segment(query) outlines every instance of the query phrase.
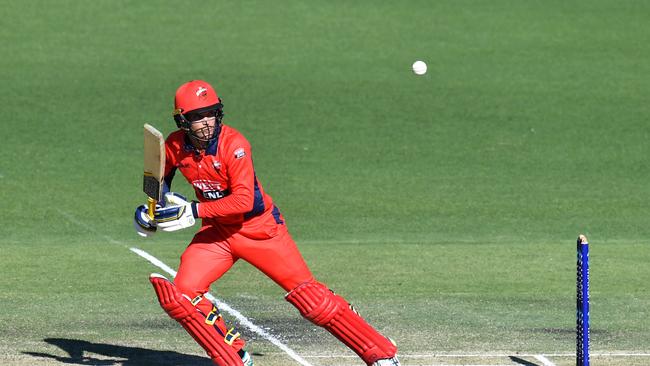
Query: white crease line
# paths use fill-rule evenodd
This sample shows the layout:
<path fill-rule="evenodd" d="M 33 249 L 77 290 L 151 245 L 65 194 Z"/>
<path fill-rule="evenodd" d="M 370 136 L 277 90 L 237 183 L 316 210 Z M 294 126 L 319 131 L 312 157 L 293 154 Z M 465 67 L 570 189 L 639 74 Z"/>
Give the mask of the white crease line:
<path fill-rule="evenodd" d="M 403 354 L 399 353 L 398 356 L 401 359 L 415 359 L 438 358 L 470 358 L 474 357 L 481 358 L 520 357 L 536 357 L 540 356 L 545 357 L 575 357 L 575 353 L 561 353 L 539 354 L 532 354 L 514 353 L 472 353 L 440 354 L 435 353 L 427 354 Z M 594 353 L 590 352 L 590 357 L 650 357 L 650 353 L 646 353 L 645 351 L 638 351 L 636 352 L 598 352 Z M 305 355 L 304 358 L 311 358 L 315 359 L 322 358 L 358 358 L 354 355 L 320 354 Z"/>
<path fill-rule="evenodd" d="M 554 357 L 574 357 L 576 353 L 556 353 L 530 354 L 518 353 L 512 352 L 514 353 L 471 353 L 439 354 L 434 353 L 428 354 L 397 354 L 401 358 L 432 358 L 436 357 L 443 358 L 458 358 L 481 357 L 508 357 L 512 356 L 519 357 L 533 357 L 537 356 Z M 590 352 L 590 356 L 594 357 L 650 357 L 650 353 L 644 351 L 620 352 L 614 352 L 616 351 L 609 352 L 603 351 L 605 352 Z M 332 355 L 319 355 L 317 356 L 309 356 L 312 357 L 335 357 Z M 339 356 L 342 357 L 356 357 L 354 356 Z"/>
<path fill-rule="evenodd" d="M 255 325 L 236 310 L 232 308 L 227 304 L 218 300 L 207 292 L 205 297 L 239 320 L 241 324 L 252 330 L 268 340 L 304 366 L 313 366 L 288 347 L 283 344 L 273 336 Z M 557 354 L 520 354 L 514 353 L 508 354 L 504 353 L 466 354 L 431 354 L 397 355 L 401 358 L 430 358 L 437 357 L 441 358 L 486 357 L 508 357 L 512 356 L 525 357 L 536 357 L 540 362 L 545 362 L 537 357 L 540 357 L 549 362 L 544 356 L 555 357 L 571 357 L 575 355 L 574 353 Z M 69 221 L 85 229 L 94 234 L 102 237 L 109 242 L 127 247 L 124 243 L 116 240 L 93 229 L 69 213 L 58 208 L 55 210 Z M 137 248 L 130 248 L 130 250 L 151 262 L 153 264 L 174 277 L 177 272 L 161 261 L 147 253 Z M 594 352 L 590 353 L 590 357 L 650 357 L 650 353 L 643 351 L 638 352 Z M 329 358 L 333 357 L 342 358 L 355 358 L 358 356 L 342 355 L 314 355 L 303 357 L 308 358 Z M 314 240 L 313 243 L 323 243 L 327 242 L 336 243 L 375 243 L 375 241 L 325 241 Z M 452 365 L 455 366 L 482 366 L 480 365 Z M 444 366 L 446 365 L 423 365 L 421 366 Z"/>
<path fill-rule="evenodd" d="M 535 355 L 534 358 L 541 362 L 545 366 L 556 366 L 556 365 L 543 355 Z"/>
<path fill-rule="evenodd" d="M 282 343 L 275 337 L 262 329 L 251 322 L 239 312 L 231 307 L 227 304 L 214 298 L 211 294 L 207 293 L 204 295 L 216 305 L 239 320 L 241 324 L 245 326 L 249 329 L 263 337 L 286 353 L 288 355 L 303 366 L 313 366 L 287 346 Z M 120 245 L 127 247 L 127 245 L 108 236 L 98 232 L 66 211 L 56 208 L 56 211 L 72 223 L 86 229 L 93 234 L 102 237 L 110 243 Z M 173 277 L 175 277 L 177 272 L 167 265 L 153 256 L 137 248 L 129 248 L 130 250 L 144 258 Z"/>
<path fill-rule="evenodd" d="M 177 272 L 155 257 L 146 252 L 142 250 L 137 248 L 131 247 L 130 250 L 148 261 L 155 266 L 161 269 L 173 277 L 176 277 Z"/>
<path fill-rule="evenodd" d="M 616 353 L 618 352 L 610 353 L 594 353 L 590 352 L 590 356 L 603 357 L 650 357 L 650 353 L 633 353 L 635 352 L 629 353 Z"/>
<path fill-rule="evenodd" d="M 312 365 L 275 337 L 254 324 L 239 312 L 231 307 L 226 303 L 213 297 L 210 293 L 205 293 L 205 297 L 216 305 L 221 310 L 223 310 L 235 318 L 244 326 L 266 339 L 277 347 L 279 348 L 300 364 L 304 366 L 312 366 Z M 154 265 L 166 272 L 173 277 L 176 277 L 177 272 L 155 257 L 140 249 L 131 247 L 130 250 L 147 260 Z"/>

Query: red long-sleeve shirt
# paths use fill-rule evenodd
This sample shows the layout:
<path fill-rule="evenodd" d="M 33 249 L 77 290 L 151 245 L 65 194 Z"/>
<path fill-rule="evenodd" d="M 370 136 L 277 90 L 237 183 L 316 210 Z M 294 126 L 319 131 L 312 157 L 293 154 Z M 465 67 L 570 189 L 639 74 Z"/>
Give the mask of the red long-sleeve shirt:
<path fill-rule="evenodd" d="M 203 218 L 203 225 L 218 224 L 225 225 L 246 223 L 259 216 L 274 216 L 276 222 L 281 221 L 280 215 L 274 205 L 271 197 L 265 193 L 255 175 L 250 144 L 242 134 L 230 126 L 222 125 L 217 144 L 210 147 L 205 151 L 198 153 L 192 148 L 183 131 L 179 130 L 170 134 L 165 142 L 166 156 L 165 173 L 166 181 L 170 182 L 176 169 L 178 169 L 194 189 L 199 202 L 197 206 L 198 217 Z"/>

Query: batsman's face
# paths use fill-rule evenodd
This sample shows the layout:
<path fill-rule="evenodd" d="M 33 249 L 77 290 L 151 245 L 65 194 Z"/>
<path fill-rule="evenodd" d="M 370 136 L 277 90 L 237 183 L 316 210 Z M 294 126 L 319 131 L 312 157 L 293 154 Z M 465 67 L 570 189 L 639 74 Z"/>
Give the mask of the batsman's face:
<path fill-rule="evenodd" d="M 216 123 L 216 119 L 214 115 L 210 116 L 205 116 L 199 119 L 192 121 L 190 128 L 190 139 L 195 148 L 202 150 L 206 148 L 209 141 L 213 136 L 215 132 Z"/>

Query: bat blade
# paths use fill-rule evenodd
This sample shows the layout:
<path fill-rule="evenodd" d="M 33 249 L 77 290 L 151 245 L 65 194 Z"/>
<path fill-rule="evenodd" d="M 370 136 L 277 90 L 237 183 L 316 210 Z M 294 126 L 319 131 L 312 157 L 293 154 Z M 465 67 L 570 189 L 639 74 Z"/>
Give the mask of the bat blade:
<path fill-rule="evenodd" d="M 156 202 L 162 200 L 162 194 L 163 178 L 165 166 L 165 159 L 164 138 L 161 132 L 149 124 L 144 124 L 144 163 L 143 186 L 143 191 L 149 198 L 149 214 L 153 217 Z"/>

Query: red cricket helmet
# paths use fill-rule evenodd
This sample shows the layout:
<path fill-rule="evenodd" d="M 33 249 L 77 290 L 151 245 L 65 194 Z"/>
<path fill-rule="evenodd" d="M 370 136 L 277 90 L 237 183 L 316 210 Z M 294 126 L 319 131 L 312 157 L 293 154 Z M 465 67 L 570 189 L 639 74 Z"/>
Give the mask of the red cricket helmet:
<path fill-rule="evenodd" d="M 177 90 L 175 96 L 175 108 L 173 113 L 175 121 L 178 127 L 186 132 L 190 138 L 200 141 L 200 145 L 209 145 L 217 136 L 220 130 L 221 121 L 223 117 L 223 106 L 222 102 L 210 84 L 201 80 L 192 80 L 181 85 Z M 207 115 L 216 117 L 216 128 L 207 135 L 198 136 L 196 133 L 192 133 L 190 126 L 195 121 L 200 120 Z"/>
<path fill-rule="evenodd" d="M 181 109 L 181 112 L 185 114 L 192 111 L 216 105 L 220 103 L 220 99 L 210 84 L 201 80 L 192 80 L 181 85 L 177 90 L 175 96 L 175 109 Z"/>

